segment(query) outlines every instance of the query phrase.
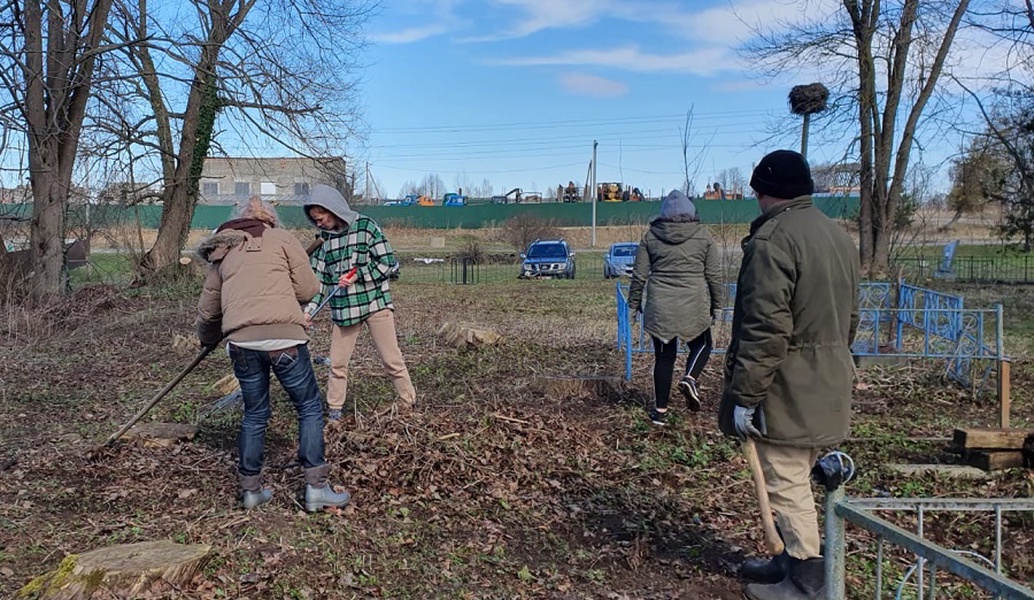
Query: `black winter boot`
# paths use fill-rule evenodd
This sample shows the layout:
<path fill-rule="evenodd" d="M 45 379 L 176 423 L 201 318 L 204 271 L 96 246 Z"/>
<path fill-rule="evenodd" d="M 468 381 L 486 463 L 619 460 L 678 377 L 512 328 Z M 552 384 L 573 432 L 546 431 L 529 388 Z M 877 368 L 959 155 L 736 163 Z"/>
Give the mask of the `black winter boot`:
<path fill-rule="evenodd" d="M 767 559 L 761 558 L 752 558 L 745 561 L 739 569 L 739 576 L 749 581 L 767 584 L 773 584 L 778 583 L 784 579 L 788 573 L 789 565 L 789 556 L 785 551 L 781 554 Z"/>
<path fill-rule="evenodd" d="M 801 560 L 789 556 L 789 573 L 779 584 L 748 584 L 744 591 L 745 596 L 751 600 L 822 600 L 825 595 L 825 570 L 824 561 L 822 557 Z"/>
<path fill-rule="evenodd" d="M 343 507 L 351 500 L 348 492 L 337 493 L 327 482 L 330 466 L 326 465 L 305 469 L 306 486 L 305 491 L 305 511 L 310 512 L 315 512 L 327 507 Z"/>

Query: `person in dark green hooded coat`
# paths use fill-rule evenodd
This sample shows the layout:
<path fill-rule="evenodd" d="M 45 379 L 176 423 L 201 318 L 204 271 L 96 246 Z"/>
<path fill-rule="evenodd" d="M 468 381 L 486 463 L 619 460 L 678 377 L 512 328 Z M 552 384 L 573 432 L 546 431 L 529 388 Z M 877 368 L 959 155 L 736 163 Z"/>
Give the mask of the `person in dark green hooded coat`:
<path fill-rule="evenodd" d="M 679 341 L 684 340 L 690 349 L 686 365 L 678 385 L 691 411 L 700 411 L 698 380 L 708 360 L 713 344 L 710 328 L 714 317 L 721 309 L 722 286 L 719 250 L 707 227 L 701 224 L 694 203 L 683 193 L 675 189 L 663 199 L 659 216 L 653 219 L 639 245 L 632 273 L 628 299 L 630 310 L 643 313 L 643 330 L 651 337 L 655 349 L 654 382 L 654 405 L 650 410 L 650 419 L 657 425 L 665 425 Z"/>

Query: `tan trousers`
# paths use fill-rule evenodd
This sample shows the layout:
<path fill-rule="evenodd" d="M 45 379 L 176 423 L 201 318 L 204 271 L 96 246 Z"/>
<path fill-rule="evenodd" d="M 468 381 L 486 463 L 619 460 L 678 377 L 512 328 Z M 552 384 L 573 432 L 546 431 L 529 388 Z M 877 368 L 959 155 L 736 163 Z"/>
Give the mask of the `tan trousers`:
<path fill-rule="evenodd" d="M 349 365 L 361 327 L 364 323 L 370 332 L 375 350 L 388 375 L 392 378 L 397 396 L 406 404 L 413 405 L 416 401 L 416 393 L 398 345 L 392 309 L 383 309 L 373 314 L 362 323 L 344 327 L 335 325 L 332 329 L 330 356 L 331 365 L 327 391 L 327 402 L 330 409 L 342 409 L 345 403 L 347 391 Z"/>
<path fill-rule="evenodd" d="M 817 511 L 811 485 L 810 472 L 821 451 L 817 449 L 791 447 L 766 443 L 758 439 L 756 446 L 765 477 L 770 503 L 789 555 L 802 560 L 821 556 Z"/>

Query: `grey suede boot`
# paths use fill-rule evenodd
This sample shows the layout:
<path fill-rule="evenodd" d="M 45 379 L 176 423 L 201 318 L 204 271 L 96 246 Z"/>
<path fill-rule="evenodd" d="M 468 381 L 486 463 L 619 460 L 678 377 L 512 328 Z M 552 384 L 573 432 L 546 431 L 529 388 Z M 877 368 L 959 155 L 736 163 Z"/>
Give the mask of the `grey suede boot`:
<path fill-rule="evenodd" d="M 310 512 L 316 512 L 328 507 L 343 507 L 349 502 L 350 496 L 349 492 L 336 493 L 327 482 L 330 466 L 326 465 L 305 469 L 306 486 L 305 491 L 305 511 Z"/>
<path fill-rule="evenodd" d="M 262 488 L 261 483 L 261 475 L 256 475 L 246 476 L 238 473 L 239 480 L 242 493 L 242 504 L 245 509 L 251 509 L 269 503 L 272 497 L 272 491 Z"/>
<path fill-rule="evenodd" d="M 825 572 L 824 559 L 820 557 L 803 560 L 789 557 L 789 574 L 778 584 L 750 584 L 745 587 L 744 594 L 749 600 L 822 600 L 825 595 Z"/>
<path fill-rule="evenodd" d="M 767 559 L 763 558 L 752 558 L 745 561 L 739 569 L 739 576 L 752 582 L 767 584 L 775 584 L 780 582 L 786 577 L 789 567 L 789 556 L 785 551 L 781 554 Z"/>

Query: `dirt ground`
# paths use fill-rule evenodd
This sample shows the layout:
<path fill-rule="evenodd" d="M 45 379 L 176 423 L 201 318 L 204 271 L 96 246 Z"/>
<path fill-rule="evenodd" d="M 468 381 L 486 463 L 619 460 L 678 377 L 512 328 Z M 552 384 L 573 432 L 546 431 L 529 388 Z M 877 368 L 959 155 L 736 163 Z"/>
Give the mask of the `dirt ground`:
<path fill-rule="evenodd" d="M 0 328 L 0 597 L 11 597 L 33 577 L 57 566 L 64 556 L 117 543 L 166 539 L 213 546 L 213 557 L 189 587 L 156 589 L 151 598 L 604 598 L 740 598 L 742 585 L 734 571 L 744 557 L 763 551 L 749 471 L 735 444 L 715 431 L 720 357 L 712 361 L 703 377 L 703 412 L 688 414 L 675 395 L 673 422 L 666 429 L 651 426 L 643 409 L 650 396 L 650 356 L 636 356 L 633 381 L 608 393 L 552 398 L 538 386 L 545 375 L 621 376 L 624 359 L 615 351 L 613 283 L 585 279 L 470 286 L 399 283 L 394 286 L 400 341 L 421 400 L 414 411 L 392 410 L 392 393 L 365 335 L 356 351 L 349 391 L 355 413 L 326 435 L 332 479 L 353 493 L 353 504 L 336 514 L 306 515 L 295 497 L 303 482 L 295 456 L 293 411 L 279 390 L 267 439 L 265 479 L 275 493 L 271 505 L 247 513 L 236 507 L 235 441 L 240 411 L 211 411 L 220 394 L 211 385 L 231 371 L 223 351 L 205 360 L 150 414 L 148 419 L 198 424 L 197 439 L 158 449 L 122 442 L 94 457 L 87 454 L 190 361 L 196 349 L 173 346 L 174 336 L 190 336 L 199 280 L 128 290 L 88 285 L 46 312 L 6 306 Z M 994 422 L 995 402 L 943 384 L 936 367 L 863 370 L 853 437 L 844 447 L 859 464 L 861 475 L 848 491 L 858 495 L 1032 497 L 1034 477 L 1023 468 L 1002 472 L 972 483 L 929 476 L 903 477 L 884 467 L 891 462 L 942 458 L 943 442 L 955 426 L 987 426 Z M 942 542 L 987 553 L 992 542 L 987 517 L 958 514 L 928 518 L 927 531 Z M 1005 520 L 1006 571 L 1019 581 L 1034 582 L 1034 520 L 1021 516 Z M 865 535 L 850 531 L 850 597 L 872 597 L 874 547 Z M 499 344 L 477 350 L 445 346 L 436 332 L 452 320 L 495 329 L 505 336 Z M 1034 429 L 1034 369 L 1024 353 L 1013 363 L 1014 423 Z M 889 551 L 885 579 L 895 586 L 911 559 Z M 325 355 L 330 333 L 325 323 L 313 330 L 313 351 Z M 327 367 L 315 367 L 322 382 Z"/>

